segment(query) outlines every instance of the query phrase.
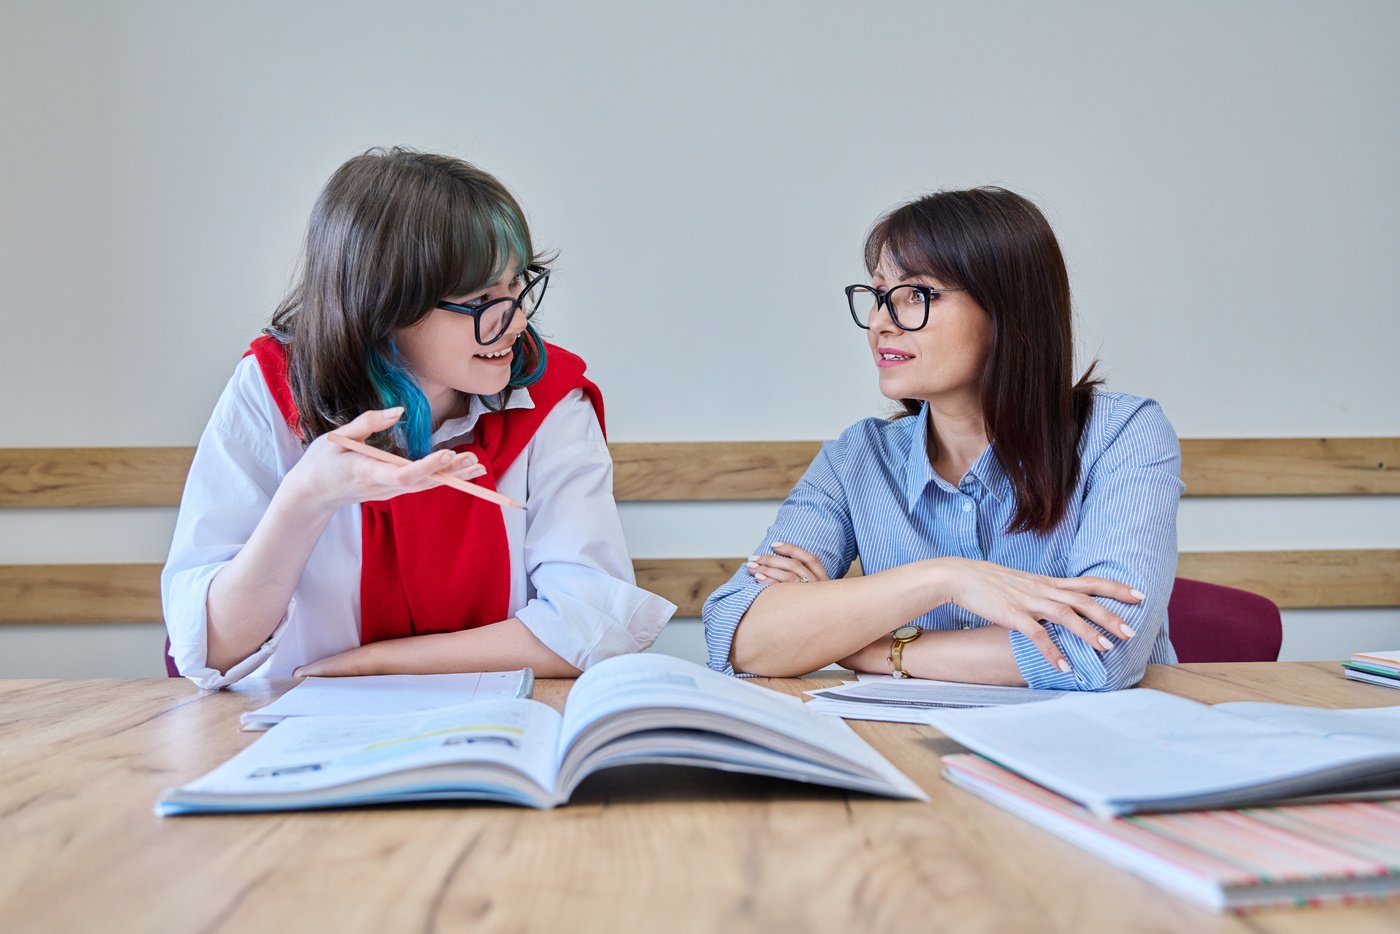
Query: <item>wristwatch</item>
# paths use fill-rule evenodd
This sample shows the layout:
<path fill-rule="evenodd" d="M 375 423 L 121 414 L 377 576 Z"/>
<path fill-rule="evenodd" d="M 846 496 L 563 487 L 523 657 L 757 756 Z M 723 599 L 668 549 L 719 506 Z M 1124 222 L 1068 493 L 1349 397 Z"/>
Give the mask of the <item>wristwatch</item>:
<path fill-rule="evenodd" d="M 902 665 L 902 654 L 904 646 L 918 638 L 922 632 L 921 628 L 911 625 L 905 625 L 895 630 L 892 634 L 892 641 L 890 653 L 888 657 L 894 678 L 899 679 L 910 677 Z"/>

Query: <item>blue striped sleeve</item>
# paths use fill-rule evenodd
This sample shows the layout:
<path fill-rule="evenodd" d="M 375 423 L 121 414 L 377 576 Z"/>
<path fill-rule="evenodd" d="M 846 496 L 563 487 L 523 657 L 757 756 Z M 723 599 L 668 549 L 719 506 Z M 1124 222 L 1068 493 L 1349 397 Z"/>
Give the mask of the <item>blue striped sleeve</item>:
<path fill-rule="evenodd" d="M 1175 662 L 1167 631 L 1167 606 L 1174 581 L 1177 558 L 1176 513 L 1183 486 L 1180 479 L 1180 448 L 1174 431 L 1155 401 L 1099 393 L 1094 406 L 1113 406 L 1104 418 L 1091 418 L 1081 450 L 1091 456 L 1095 450 L 1103 453 L 1082 462 L 1084 495 L 1077 530 L 1067 556 L 1065 576 L 1096 576 L 1122 582 L 1147 595 L 1137 606 L 1101 599 L 1137 633 L 1132 639 L 1121 640 L 1109 633 L 1116 646 L 1102 655 L 1056 624 L 1045 626 L 1074 669 L 1071 673 L 1060 672 L 1046 661 L 1028 638 L 1013 630 L 1011 640 L 1017 663 L 1029 687 L 1100 691 L 1129 688 L 1142 679 L 1147 663 Z"/>
<path fill-rule="evenodd" d="M 817 556 L 831 579 L 845 576 L 856 556 L 856 543 L 847 496 L 838 474 L 845 447 L 845 438 L 825 444 L 783 504 L 755 554 L 771 554 L 771 545 L 776 542 L 798 545 Z M 730 658 L 734 636 L 741 620 L 758 594 L 768 585 L 756 581 L 742 565 L 730 580 L 716 590 L 705 602 L 702 612 L 710 668 L 723 673 L 735 674 Z"/>

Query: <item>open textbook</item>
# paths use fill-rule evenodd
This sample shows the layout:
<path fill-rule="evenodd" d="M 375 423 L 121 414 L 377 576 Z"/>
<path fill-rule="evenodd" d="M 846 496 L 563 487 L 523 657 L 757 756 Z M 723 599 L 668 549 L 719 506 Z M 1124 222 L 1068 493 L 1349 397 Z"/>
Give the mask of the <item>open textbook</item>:
<path fill-rule="evenodd" d="M 925 720 L 967 748 L 1103 816 L 1142 812 L 1234 807 L 1308 797 L 1400 798 L 1400 707 L 1338 710 L 1242 701 L 1209 706 L 1149 688 L 1115 692 L 1076 694 L 1043 703 L 961 710 L 929 710 Z"/>
<path fill-rule="evenodd" d="M 156 814 L 289 810 L 435 799 L 475 799 L 549 808 L 565 803 L 582 779 L 601 769 L 634 764 L 677 764 L 764 775 L 899 798 L 926 800 L 926 795 L 840 720 L 809 713 L 797 699 L 661 654 L 617 656 L 587 670 L 574 684 L 562 715 L 547 705 L 530 699 L 491 700 L 450 708 L 384 716 L 316 716 L 285 719 L 222 766 L 191 783 L 166 792 L 156 803 Z"/>

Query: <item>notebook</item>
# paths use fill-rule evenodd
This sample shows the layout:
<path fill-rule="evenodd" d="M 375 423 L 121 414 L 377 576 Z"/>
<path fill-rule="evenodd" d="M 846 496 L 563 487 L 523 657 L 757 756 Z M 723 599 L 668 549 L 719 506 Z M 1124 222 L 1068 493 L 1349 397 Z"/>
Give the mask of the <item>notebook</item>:
<path fill-rule="evenodd" d="M 1105 860 L 1164 889 L 1207 908 L 1239 911 L 1253 908 L 1376 899 L 1400 893 L 1400 802 L 1359 802 L 1160 814 L 1101 819 L 1078 805 L 976 755 L 958 753 L 941 759 L 946 780 Z"/>
<path fill-rule="evenodd" d="M 387 714 L 428 710 L 496 698 L 530 697 L 533 689 L 533 672 L 529 669 L 499 672 L 403 675 L 380 675 L 331 678 L 319 677 L 306 678 L 269 705 L 241 714 L 240 725 L 244 731 L 262 731 L 289 717 L 324 715 Z"/>
<path fill-rule="evenodd" d="M 964 710 L 928 710 L 926 721 L 966 747 L 1100 815 L 1245 806 L 1305 796 L 1400 796 L 1400 707 L 1341 710 L 1242 701 L 1211 706 L 1155 690 L 1141 688 L 1116 692 L 1075 694 L 1043 703 Z"/>
<path fill-rule="evenodd" d="M 1344 673 L 1348 679 L 1400 689 L 1400 652 L 1368 652 L 1353 654 L 1349 661 L 1343 663 Z"/>

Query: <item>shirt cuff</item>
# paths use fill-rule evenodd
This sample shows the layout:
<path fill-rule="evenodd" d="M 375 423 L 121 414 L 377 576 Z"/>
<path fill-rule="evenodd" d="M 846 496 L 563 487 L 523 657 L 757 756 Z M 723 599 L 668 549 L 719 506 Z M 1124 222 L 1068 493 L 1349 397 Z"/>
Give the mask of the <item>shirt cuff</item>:
<path fill-rule="evenodd" d="M 739 624 L 758 595 L 769 585 L 754 579 L 750 576 L 747 581 L 739 581 L 730 585 L 733 589 L 722 595 L 712 596 L 702 611 L 708 654 L 708 664 L 711 669 L 727 675 L 749 676 L 735 672 L 731 662 L 732 644 Z"/>
<path fill-rule="evenodd" d="M 581 671 L 610 657 L 643 651 L 654 643 L 661 630 L 676 610 L 676 606 L 659 596 L 599 572 L 597 576 L 608 578 L 611 592 L 605 606 L 567 594 L 538 594 L 514 615 L 543 644 L 562 659 Z"/>
<path fill-rule="evenodd" d="M 171 636 L 169 654 L 181 676 L 187 678 L 202 690 L 217 690 L 237 682 L 255 671 L 271 657 L 284 635 L 296 606 L 295 596 L 290 601 L 286 612 L 266 641 L 254 653 L 223 672 L 208 666 L 207 593 L 214 577 L 224 565 L 202 568 L 200 574 L 183 588 L 183 599 L 173 599 L 166 609 L 168 630 Z M 171 629 L 169 620 L 188 620 L 178 634 Z"/>

